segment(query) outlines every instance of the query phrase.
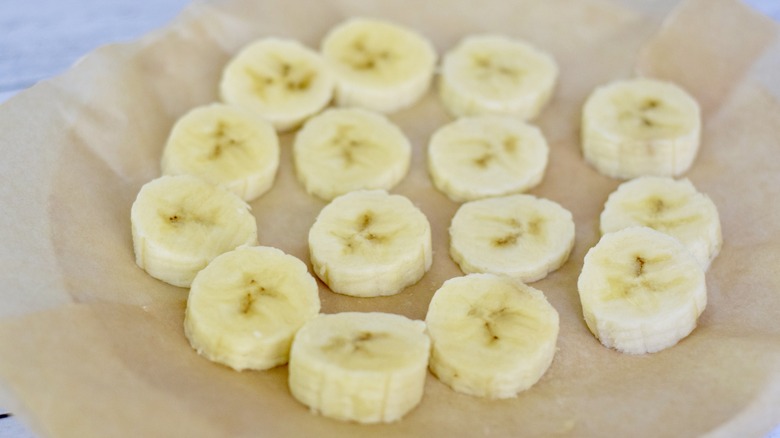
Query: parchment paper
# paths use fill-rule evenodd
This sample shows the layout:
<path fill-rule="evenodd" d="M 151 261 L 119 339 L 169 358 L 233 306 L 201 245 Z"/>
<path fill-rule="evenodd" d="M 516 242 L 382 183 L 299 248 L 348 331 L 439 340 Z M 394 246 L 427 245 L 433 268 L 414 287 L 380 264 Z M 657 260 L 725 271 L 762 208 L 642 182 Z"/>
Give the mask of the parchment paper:
<path fill-rule="evenodd" d="M 780 105 L 769 89 L 779 89 L 777 26 L 733 0 L 690 0 L 674 10 L 675 1 L 618 3 L 606 0 L 373 1 L 233 0 L 193 5 L 167 27 L 131 44 L 107 46 L 89 55 L 61 77 L 37 85 L 0 106 L 0 146 L 4 152 L 0 270 L 0 380 L 4 404 L 42 436 L 366 436 L 762 436 L 780 422 L 780 206 Z M 328 28 L 352 15 L 381 16 L 414 27 L 430 37 L 441 54 L 466 34 L 494 31 L 527 39 L 555 55 L 563 72 L 552 102 L 537 120 L 552 148 L 547 176 L 531 193 L 554 200 L 573 212 L 577 228 L 576 246 L 567 265 L 533 286 L 543 290 L 562 318 L 558 350 L 551 368 L 536 385 L 513 400 L 491 401 L 458 394 L 428 375 L 423 402 L 399 423 L 363 427 L 312 415 L 288 393 L 286 366 L 263 372 L 236 372 L 198 357 L 183 336 L 182 321 L 187 291 L 154 280 L 134 265 L 128 211 L 141 185 L 159 175 L 160 152 L 174 120 L 193 106 L 214 101 L 221 67 L 243 44 L 265 35 L 292 36 L 315 48 Z M 706 114 L 701 152 L 687 175 L 720 209 L 725 244 L 707 274 L 709 303 L 694 333 L 674 347 L 652 355 L 628 356 L 603 348 L 584 325 L 575 284 L 585 252 L 598 241 L 598 216 L 607 197 L 620 182 L 598 175 L 581 157 L 578 138 L 580 110 L 585 97 L 596 85 L 639 72 L 681 82 L 702 102 Z M 431 296 L 444 280 L 462 274 L 448 256 L 447 226 L 457 206 L 434 189 L 425 170 L 425 151 L 431 132 L 449 120 L 432 90 L 417 106 L 393 115 L 415 147 L 411 173 L 394 191 L 409 196 L 432 222 L 435 255 L 432 270 L 416 285 L 393 297 L 361 299 L 335 295 L 320 284 L 324 312 L 380 310 L 423 319 Z M 258 222 L 260 244 L 276 246 L 308 262 L 306 233 L 324 203 L 306 195 L 291 170 L 291 134 L 282 136 L 282 164 L 274 189 L 251 205 Z"/>

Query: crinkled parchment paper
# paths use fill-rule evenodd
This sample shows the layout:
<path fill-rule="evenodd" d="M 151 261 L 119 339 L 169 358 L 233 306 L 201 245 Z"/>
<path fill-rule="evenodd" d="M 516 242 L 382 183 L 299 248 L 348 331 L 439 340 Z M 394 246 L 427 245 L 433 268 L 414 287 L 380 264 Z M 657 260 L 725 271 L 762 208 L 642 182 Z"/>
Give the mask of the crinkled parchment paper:
<path fill-rule="evenodd" d="M 42 436 L 418 436 L 762 436 L 780 422 L 780 206 L 780 103 L 780 52 L 776 25 L 733 0 L 650 1 L 456 0 L 373 2 L 357 1 L 231 0 L 193 5 L 168 27 L 130 44 L 108 46 L 90 54 L 65 74 L 22 93 L 0 106 L 0 146 L 3 150 L 1 203 L 0 382 L 4 404 Z M 568 264 L 534 286 L 544 291 L 561 316 L 560 346 L 550 369 L 537 385 L 512 400 L 490 401 L 457 394 L 429 375 L 423 402 L 399 423 L 363 427 L 312 415 L 288 394 L 286 366 L 263 372 L 235 372 L 197 356 L 183 337 L 182 322 L 187 291 L 155 281 L 134 265 L 128 211 L 141 185 L 159 175 L 160 152 L 174 120 L 193 106 L 214 101 L 220 69 L 243 44 L 266 35 L 295 37 L 315 48 L 328 28 L 352 15 L 381 16 L 414 27 L 431 38 L 441 54 L 467 33 L 498 32 L 528 39 L 556 56 L 562 72 L 553 101 L 537 120 L 551 144 L 551 161 L 544 181 L 530 193 L 555 200 L 573 212 L 578 230 L 575 247 Z M 603 348 L 587 330 L 582 317 L 575 284 L 585 252 L 598 240 L 598 217 L 606 197 L 620 182 L 599 175 L 582 160 L 578 139 L 580 107 L 593 86 L 639 73 L 680 81 L 704 104 L 703 148 L 687 176 L 720 207 L 725 245 L 707 273 L 709 304 L 693 334 L 674 347 L 652 355 L 628 356 Z M 435 253 L 433 268 L 418 284 L 393 297 L 361 299 L 335 295 L 320 285 L 324 312 L 381 310 L 423 319 L 431 296 L 444 280 L 461 273 L 447 255 L 447 226 L 457 206 L 434 190 L 425 170 L 425 150 L 430 133 L 449 120 L 432 90 L 418 105 L 392 116 L 412 140 L 415 150 L 411 173 L 394 191 L 408 196 L 430 217 Z M 276 246 L 307 261 L 306 233 L 323 203 L 306 195 L 292 173 L 289 148 L 293 135 L 282 136 L 282 166 L 273 190 L 251 205 L 258 221 L 261 244 Z"/>

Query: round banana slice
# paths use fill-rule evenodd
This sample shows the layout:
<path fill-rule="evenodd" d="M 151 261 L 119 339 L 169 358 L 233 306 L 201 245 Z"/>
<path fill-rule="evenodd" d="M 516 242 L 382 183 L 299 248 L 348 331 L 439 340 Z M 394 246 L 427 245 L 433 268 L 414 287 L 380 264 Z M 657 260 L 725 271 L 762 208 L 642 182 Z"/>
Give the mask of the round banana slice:
<path fill-rule="evenodd" d="M 627 179 L 645 175 L 668 176 L 677 176 L 688 170 L 697 155 L 700 141 L 701 121 L 699 105 L 686 91 L 672 83 L 646 78 L 640 78 L 614 82 L 597 88 L 587 100 L 583 108 L 581 138 L 584 158 L 601 173 L 614 178 Z"/>
<path fill-rule="evenodd" d="M 541 279 L 564 264 L 568 258 L 574 243 L 575 229 L 573 218 L 570 212 L 554 202 L 529 195 L 520 194 L 467 202 L 460 206 L 453 218 L 449 229 L 450 239 L 450 255 L 464 273 L 484 273 L 503 274 L 525 282 L 532 282 Z"/>
<path fill-rule="evenodd" d="M 212 361 L 226 365 L 238 371 L 245 369 L 265 370 L 288 362 L 291 342 L 297 330 L 319 313 L 320 303 L 317 284 L 302 261 L 275 248 L 267 247 L 242 247 L 216 257 L 210 264 L 196 275 L 189 292 L 184 322 L 185 334 L 193 348 L 200 354 Z"/>
<path fill-rule="evenodd" d="M 296 335 L 292 346 L 289 364 L 289 387 L 294 397 L 314 411 L 322 415 L 340 420 L 367 423 L 393 422 L 399 419 L 420 403 L 423 393 L 430 348 L 430 341 L 425 331 L 425 323 L 398 315 L 375 312 L 368 313 L 347 312 L 319 316 L 302 327 Z"/>
<path fill-rule="evenodd" d="M 585 256 L 582 270 L 578 280 L 578 288 L 584 316 L 587 326 L 603 345 L 625 353 L 636 354 L 652 353 L 672 346 L 685 337 L 694 329 L 698 318 L 706 307 L 707 297 L 704 271 L 694 258 L 677 239 L 648 227 L 633 227 L 606 234 Z"/>
<path fill-rule="evenodd" d="M 663 177 L 645 176 L 623 183 L 609 197 L 600 218 L 601 233 L 605 234 L 633 226 L 646 226 L 670 235 L 680 240 L 694 256 L 705 271 L 719 252 L 722 245 L 721 227 L 717 208 L 710 198 L 698 192 L 688 179 L 679 180 Z"/>
<path fill-rule="evenodd" d="M 559 329 L 559 315 L 549 303 L 542 292 L 509 277 L 486 274 L 470 274 L 446 281 L 435 293 L 429 305 L 426 321 L 432 344 L 430 370 L 443 382 L 458 392 L 489 398 L 510 398 L 534 385 L 548 369 L 554 357 Z"/>
<path fill-rule="evenodd" d="M 180 118 L 174 125 L 163 151 L 161 163 L 162 173 L 166 175 L 191 174 L 213 184 L 223 186 L 247 201 L 256 199 L 270 189 L 273 184 L 279 165 L 279 144 L 276 132 L 268 122 L 254 114 L 238 107 L 221 104 L 211 104 L 193 109 Z"/>
<path fill-rule="evenodd" d="M 385 296 L 397 293 L 420 280 L 432 264 L 432 246 L 430 225 L 424 214 L 406 197 L 399 195 L 391 195 L 381 190 L 351 192 L 339 197 L 323 208 L 310 230 L 308 239 L 312 266 L 317 276 L 335 292 L 347 295 L 363 297 Z"/>
<path fill-rule="evenodd" d="M 432 43 L 414 30 L 382 20 L 361 18 L 353 18 L 338 25 L 328 33 L 322 42 L 322 54 L 336 75 L 336 103 L 340 106 L 357 106 L 385 113 L 393 112 L 410 106 L 417 102 L 428 90 L 434 73 L 437 56 Z"/>
<path fill-rule="evenodd" d="M 537 185 L 542 180 L 547 165 L 549 150 L 545 137 L 538 128 L 507 116 L 484 115 L 459 119 L 442 127 L 434 133 L 430 140 L 428 152 L 428 170 L 436 187 L 454 201 L 459 202 L 523 192 Z"/>
<path fill-rule="evenodd" d="M 554 59 L 548 54 L 523 41 L 498 35 L 475 35 L 464 38 L 459 44 L 444 55 L 440 80 L 438 84 L 440 98 L 446 109 L 455 117 L 485 114 L 498 114 L 509 115 L 525 120 L 534 119 L 548 102 L 553 92 L 558 76 L 558 68 Z"/>
<path fill-rule="evenodd" d="M 293 146 L 293 158 L 297 176 L 307 192 L 328 201 L 347 192 L 362 189 L 391 189 L 407 175 L 411 159 L 411 144 L 403 132 L 383 115 L 357 108 L 351 109 L 331 109 L 309 120 L 297 134 Z"/>
<path fill-rule="evenodd" d="M 296 127 L 307 118 L 319 112 L 331 101 L 335 85 L 335 81 L 325 62 L 318 53 L 293 40 L 274 38 L 264 38 L 246 46 L 225 66 L 219 86 L 221 99 L 225 102 L 245 107 L 254 111 L 267 120 L 279 131 L 285 131 Z"/>
<path fill-rule="evenodd" d="M 139 192 L 131 208 L 131 225 L 136 264 L 153 277 L 179 287 L 189 287 L 196 274 L 217 256 L 242 245 L 249 245 L 257 243 L 257 225 L 248 205 L 235 194 L 190 175 L 163 176 L 144 185 Z"/>

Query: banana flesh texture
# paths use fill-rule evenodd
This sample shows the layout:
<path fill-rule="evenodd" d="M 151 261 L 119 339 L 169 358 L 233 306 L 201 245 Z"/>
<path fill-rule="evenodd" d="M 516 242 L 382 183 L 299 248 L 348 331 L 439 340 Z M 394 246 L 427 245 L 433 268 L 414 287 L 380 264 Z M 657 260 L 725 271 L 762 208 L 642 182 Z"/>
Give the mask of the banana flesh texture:
<path fill-rule="evenodd" d="M 429 305 L 426 322 L 432 342 L 430 369 L 443 382 L 458 392 L 488 398 L 511 398 L 534 385 L 551 365 L 555 353 L 559 327 L 559 314 L 549 303 L 542 292 L 510 277 L 488 274 L 470 274 L 446 281 L 435 293 Z"/>
<path fill-rule="evenodd" d="M 418 405 L 422 398 L 431 343 L 425 331 L 425 324 L 399 315 L 374 312 L 346 312 L 319 316 L 305 325 L 298 331 L 292 346 L 289 365 L 289 387 L 294 397 L 313 411 L 335 419 L 365 423 L 394 422 Z"/>
<path fill-rule="evenodd" d="M 601 173 L 614 178 L 627 179 L 648 175 L 661 176 L 677 176 L 688 170 L 697 155 L 700 141 L 701 121 L 699 105 L 687 92 L 675 84 L 647 78 L 639 78 L 611 83 L 597 88 L 587 100 L 583 108 L 581 138 L 584 158 Z"/>
<path fill-rule="evenodd" d="M 318 315 L 320 306 L 317 284 L 302 261 L 275 248 L 267 247 L 242 247 L 218 256 L 195 276 L 188 297 L 184 323 L 185 334 L 193 348 L 209 360 L 226 365 L 236 370 L 252 369 L 263 370 L 287 363 L 293 336 L 302 325 Z"/>
<path fill-rule="evenodd" d="M 508 116 L 483 115 L 461 118 L 438 129 L 431 138 L 428 151 L 428 169 L 435 186 L 455 202 L 460 202 L 524 192 L 540 183 L 544 175 L 548 161 L 549 149 L 545 138 L 540 129 Z"/>
<path fill-rule="evenodd" d="M 588 328 L 604 346 L 629 354 L 653 353 L 675 345 L 691 333 L 707 303 L 707 297 L 704 271 L 696 260 L 677 239 L 647 227 L 632 227 L 604 235 L 596 245 L 587 252 L 578 282 L 578 288 L 584 316 Z"/>
<path fill-rule="evenodd" d="M 297 176 L 307 192 L 328 201 L 347 192 L 363 189 L 390 189 L 400 182 L 408 172 L 411 159 L 411 144 L 401 129 L 381 114 L 361 109 L 330 109 L 309 120 L 297 134 L 293 146 L 293 158 Z"/>

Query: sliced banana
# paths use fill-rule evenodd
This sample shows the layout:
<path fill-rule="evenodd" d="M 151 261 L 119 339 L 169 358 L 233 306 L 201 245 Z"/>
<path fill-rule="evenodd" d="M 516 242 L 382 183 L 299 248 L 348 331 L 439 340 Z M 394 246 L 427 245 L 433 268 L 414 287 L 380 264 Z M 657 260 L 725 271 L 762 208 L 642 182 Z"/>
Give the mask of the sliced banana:
<path fill-rule="evenodd" d="M 510 398 L 534 385 L 548 369 L 554 357 L 559 329 L 559 315 L 549 303 L 542 292 L 510 277 L 488 274 L 470 274 L 446 281 L 435 293 L 429 305 L 426 321 L 432 343 L 430 370 L 443 382 L 458 392 L 489 398 Z"/>
<path fill-rule="evenodd" d="M 458 119 L 438 129 L 431 138 L 428 151 L 428 170 L 436 187 L 454 201 L 459 202 L 523 192 L 535 186 L 542 180 L 547 165 L 549 150 L 545 137 L 539 129 L 509 116 L 485 115 Z"/>
<path fill-rule="evenodd" d="M 317 284 L 302 261 L 275 248 L 267 247 L 241 247 L 217 257 L 196 275 L 189 292 L 184 322 L 185 334 L 193 348 L 200 354 L 212 361 L 226 365 L 236 370 L 252 369 L 263 370 L 287 363 L 291 344 L 296 331 L 319 313 L 320 303 Z"/>
<path fill-rule="evenodd" d="M 698 152 L 700 140 L 701 120 L 699 105 L 687 92 L 675 84 L 647 78 L 639 78 L 614 82 L 597 88 L 587 100 L 583 108 L 581 138 L 584 158 L 601 173 L 614 178 L 627 179 L 645 175 L 668 176 L 678 176 L 690 168 Z"/>
<path fill-rule="evenodd" d="M 525 282 L 531 282 L 541 279 L 564 264 L 568 258 L 574 243 L 575 227 L 571 213 L 555 202 L 528 195 L 520 194 L 467 202 L 460 206 L 453 218 L 449 229 L 450 239 L 450 255 L 464 273 L 484 273 L 503 274 Z"/>
<path fill-rule="evenodd" d="M 268 37 L 254 42 L 241 50 L 225 67 L 219 86 L 220 98 L 225 102 L 242 106 L 254 111 L 267 120 L 279 131 L 285 131 L 297 127 L 307 118 L 319 112 L 331 101 L 336 81 L 327 67 L 325 62 L 318 53 L 293 40 Z"/>
<path fill-rule="evenodd" d="M 652 353 L 675 345 L 695 328 L 698 318 L 706 307 L 707 297 L 704 271 L 696 260 L 677 239 L 647 227 L 631 227 L 612 233 L 605 234 L 598 243 L 586 253 L 582 270 L 578 280 L 578 288 L 584 316 L 587 326 L 603 345 L 625 353 L 636 354 Z"/>
<path fill-rule="evenodd" d="M 694 256 L 705 271 L 719 252 L 722 245 L 721 227 L 717 208 L 710 198 L 698 192 L 689 179 L 675 180 L 671 178 L 646 176 L 622 183 L 609 197 L 600 218 L 601 233 L 605 234 L 633 226 L 646 226 L 670 235 L 680 240 Z"/>
<path fill-rule="evenodd" d="M 431 343 L 425 331 L 425 324 L 399 315 L 375 312 L 369 313 L 347 312 L 319 316 L 302 327 L 295 337 L 292 347 L 289 365 L 289 387 L 294 397 L 312 410 L 325 416 L 341 420 L 367 423 L 394 422 L 418 405 L 422 398 Z"/>
<path fill-rule="evenodd" d="M 162 173 L 166 175 L 191 174 L 216 185 L 221 185 L 247 201 L 256 199 L 270 189 L 273 184 L 279 165 L 279 142 L 274 128 L 266 121 L 255 114 L 238 107 L 221 104 L 211 104 L 193 109 L 180 118 L 174 125 L 163 151 L 161 163 Z"/>
<path fill-rule="evenodd" d="M 144 185 L 139 192 L 131 208 L 131 225 L 136 264 L 153 277 L 179 287 L 189 287 L 196 274 L 217 256 L 242 245 L 249 245 L 257 243 L 257 225 L 248 205 L 235 194 L 190 175 L 163 176 Z"/>
<path fill-rule="evenodd" d="M 385 113 L 393 112 L 410 106 L 417 102 L 428 90 L 433 76 L 437 57 L 435 50 L 430 41 L 416 31 L 384 20 L 361 18 L 353 18 L 342 23 L 331 30 L 322 41 L 321 50 L 336 77 L 336 103 L 340 106 L 357 106 Z"/>
<path fill-rule="evenodd" d="M 390 189 L 400 182 L 408 172 L 411 159 L 411 144 L 403 132 L 383 115 L 361 109 L 330 109 L 309 120 L 297 134 L 293 147 L 293 156 L 296 173 L 307 192 L 326 200 L 331 200 L 337 196 L 359 189 Z"/>
<path fill-rule="evenodd" d="M 352 296 L 367 297 L 391 295 L 420 280 L 432 264 L 432 246 L 430 225 L 424 214 L 405 196 L 393 195 L 381 190 L 367 191 L 356 191 L 340 196 L 323 208 L 310 230 L 308 239 L 312 266 L 317 276 L 335 292 Z"/>
<path fill-rule="evenodd" d="M 474 35 L 465 38 L 456 46 L 444 55 L 440 80 L 438 84 L 440 98 L 446 109 L 455 117 L 485 114 L 500 114 L 513 116 L 525 120 L 534 119 L 551 98 L 558 76 L 558 68 L 554 59 L 548 54 L 524 41 L 498 35 Z"/>

